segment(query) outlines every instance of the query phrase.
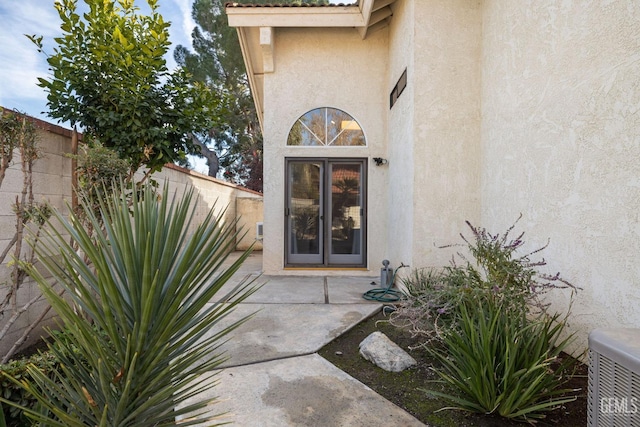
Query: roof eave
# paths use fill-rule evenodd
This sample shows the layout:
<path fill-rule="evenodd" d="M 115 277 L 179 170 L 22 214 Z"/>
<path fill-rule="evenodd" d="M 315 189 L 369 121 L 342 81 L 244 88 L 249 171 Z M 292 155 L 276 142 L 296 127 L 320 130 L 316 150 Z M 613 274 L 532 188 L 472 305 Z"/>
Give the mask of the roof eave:
<path fill-rule="evenodd" d="M 226 9 L 229 20 L 229 25 L 233 27 L 355 27 L 365 26 L 365 20 L 360 8 L 356 5 L 352 6 L 312 7 L 235 7 L 229 4 Z"/>
<path fill-rule="evenodd" d="M 358 31 L 363 39 L 387 23 L 392 12 L 389 6 L 396 0 L 360 0 L 357 4 L 349 5 L 331 5 L 314 7 L 286 6 L 253 6 L 234 3 L 227 3 L 225 7 L 230 27 L 236 27 L 258 118 L 261 127 L 264 132 L 264 74 L 274 71 L 275 65 L 273 57 L 274 53 L 272 34 L 274 28 L 283 27 L 314 28 L 353 28 Z M 264 34 L 268 34 L 268 43 L 261 39 Z"/>

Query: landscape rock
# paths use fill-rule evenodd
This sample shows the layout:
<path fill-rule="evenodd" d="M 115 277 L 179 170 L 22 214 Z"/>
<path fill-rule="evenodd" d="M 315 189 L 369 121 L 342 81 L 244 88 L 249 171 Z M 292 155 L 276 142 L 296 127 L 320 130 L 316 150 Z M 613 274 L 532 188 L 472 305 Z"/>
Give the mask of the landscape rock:
<path fill-rule="evenodd" d="M 382 332 L 376 331 L 367 336 L 359 345 L 359 352 L 361 356 L 370 361 L 379 367 L 387 371 L 394 372 L 400 372 L 412 366 L 417 364 L 416 360 L 400 347 L 392 341 Z"/>

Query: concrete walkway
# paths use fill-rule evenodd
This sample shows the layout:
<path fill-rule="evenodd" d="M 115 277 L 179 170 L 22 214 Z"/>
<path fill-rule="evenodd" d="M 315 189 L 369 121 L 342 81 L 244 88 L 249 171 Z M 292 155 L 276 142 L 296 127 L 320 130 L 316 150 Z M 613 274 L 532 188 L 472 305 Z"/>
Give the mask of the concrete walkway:
<path fill-rule="evenodd" d="M 381 308 L 381 304 L 365 301 L 361 295 L 371 287 L 372 277 L 313 277 L 263 276 L 258 280 L 266 284 L 237 308 L 216 330 L 254 312 L 254 317 L 234 331 L 231 340 L 221 347 L 230 358 L 223 366 L 224 370 L 214 373 L 220 383 L 211 391 L 221 399 L 211 409 L 212 414 L 228 412 L 219 422 L 231 422 L 236 426 L 275 426 L 320 426 L 324 427 L 343 426 L 424 426 L 418 420 L 319 356 L 316 352 L 332 340 Z M 261 273 L 261 253 L 251 256 L 223 289 L 228 291 L 245 276 L 256 277 Z"/>

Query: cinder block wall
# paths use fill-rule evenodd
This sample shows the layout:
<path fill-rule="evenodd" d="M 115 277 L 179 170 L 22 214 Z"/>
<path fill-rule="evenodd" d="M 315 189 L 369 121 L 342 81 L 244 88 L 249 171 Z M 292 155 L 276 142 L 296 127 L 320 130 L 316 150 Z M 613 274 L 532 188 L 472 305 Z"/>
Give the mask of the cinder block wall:
<path fill-rule="evenodd" d="M 249 232 L 237 245 L 237 250 L 245 250 L 255 239 L 255 222 L 262 221 L 262 194 L 173 165 L 168 165 L 159 173 L 153 175 L 154 179 L 161 183 L 168 179 L 170 188 L 181 194 L 189 187 L 193 187 L 195 191 L 194 203 L 198 203 L 195 222 L 205 216 L 213 208 L 217 212 L 224 212 L 225 220 L 231 221 L 237 216 Z M 71 140 L 72 134 L 71 130 L 33 118 L 28 118 L 36 124 L 38 143 L 43 156 L 34 163 L 34 194 L 36 202 L 45 201 L 63 212 L 67 210 L 67 204 L 71 204 L 72 192 L 72 162 L 68 154 L 72 153 Z M 15 156 L 13 164 L 8 171 L 0 189 L 0 252 L 5 249 L 15 234 L 15 217 L 12 207 L 22 190 L 22 175 L 19 156 Z M 12 327 L 8 335 L 0 343 L 0 358 L 9 350 L 30 324 L 37 320 L 48 305 L 45 301 L 39 301 L 31 306 Z M 39 294 L 38 286 L 28 280 L 17 295 L 18 305 L 23 305 Z M 0 298 L 4 299 L 7 294 L 10 277 L 10 271 L 6 264 L 12 259 L 8 256 L 4 264 L 0 265 Z M 38 340 L 43 334 L 42 327 L 48 325 L 55 326 L 54 313 L 49 311 L 39 327 L 32 331 L 25 346 Z M 0 330 L 4 327 L 11 314 L 5 314 L 0 320 Z M 261 251 L 261 244 L 254 248 Z"/>
<path fill-rule="evenodd" d="M 34 162 L 33 169 L 34 202 L 47 202 L 57 209 L 66 210 L 65 202 L 71 202 L 71 158 L 66 155 L 71 152 L 71 131 L 36 119 L 32 119 L 37 129 L 37 143 L 42 157 Z M 21 159 L 16 149 L 11 167 L 7 171 L 5 178 L 0 189 L 0 251 L 4 251 L 10 244 L 16 232 L 16 217 L 13 210 L 17 198 L 21 197 L 23 186 L 23 174 L 21 170 Z M 27 311 L 20 316 L 0 343 L 0 357 L 4 355 L 22 335 L 26 328 L 39 319 L 49 305 L 42 299 L 29 307 Z M 16 297 L 19 308 L 40 295 L 38 287 L 28 277 L 19 290 Z M 0 298 L 4 299 L 11 288 L 11 271 L 7 264 L 14 258 L 10 254 L 0 266 Z M 42 326 L 53 325 L 53 311 L 48 311 L 39 327 L 32 331 L 25 345 L 32 343 L 43 335 Z M 12 314 L 6 311 L 0 319 L 0 329 L 4 328 Z M 26 254 L 31 250 L 24 240 L 22 253 Z M 15 246 L 10 253 L 14 254 Z"/>

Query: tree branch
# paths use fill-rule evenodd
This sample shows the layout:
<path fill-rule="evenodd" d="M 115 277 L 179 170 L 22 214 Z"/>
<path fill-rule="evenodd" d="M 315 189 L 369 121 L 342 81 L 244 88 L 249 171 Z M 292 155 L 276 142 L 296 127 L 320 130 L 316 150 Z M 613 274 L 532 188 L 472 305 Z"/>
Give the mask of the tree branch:
<path fill-rule="evenodd" d="M 207 163 L 209 167 L 208 175 L 212 177 L 216 177 L 220 168 L 220 164 L 219 157 L 215 151 L 211 149 L 193 134 L 191 132 L 190 136 L 193 143 L 200 148 L 202 156 L 207 159 Z"/>

